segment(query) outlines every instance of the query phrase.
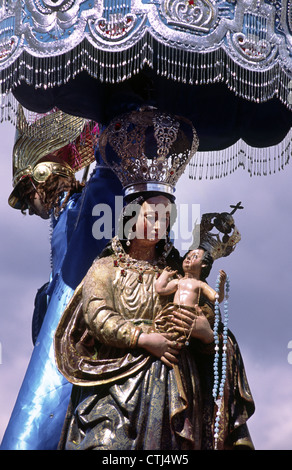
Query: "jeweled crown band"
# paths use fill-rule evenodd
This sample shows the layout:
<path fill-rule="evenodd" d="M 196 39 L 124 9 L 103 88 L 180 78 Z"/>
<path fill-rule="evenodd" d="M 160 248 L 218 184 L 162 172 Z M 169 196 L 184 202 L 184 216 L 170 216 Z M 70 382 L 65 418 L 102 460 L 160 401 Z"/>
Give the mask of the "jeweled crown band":
<path fill-rule="evenodd" d="M 129 185 L 124 188 L 124 196 L 128 196 L 135 193 L 146 192 L 157 192 L 169 194 L 171 195 L 174 194 L 175 189 L 170 185 L 168 184 L 156 182 L 149 182 L 145 183 L 140 183 Z"/>

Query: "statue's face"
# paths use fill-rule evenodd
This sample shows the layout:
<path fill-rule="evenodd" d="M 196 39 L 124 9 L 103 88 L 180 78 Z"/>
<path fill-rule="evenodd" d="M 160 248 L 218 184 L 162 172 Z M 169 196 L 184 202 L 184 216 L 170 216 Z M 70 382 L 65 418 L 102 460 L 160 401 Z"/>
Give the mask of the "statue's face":
<path fill-rule="evenodd" d="M 135 226 L 136 238 L 147 240 L 151 243 L 157 243 L 160 239 L 165 238 L 166 232 L 170 222 L 171 204 L 169 200 L 163 195 L 150 198 L 142 204 Z"/>
<path fill-rule="evenodd" d="M 183 269 L 185 273 L 187 272 L 192 273 L 201 274 L 200 273 L 202 266 L 202 259 L 204 254 L 204 250 L 202 249 L 196 249 L 191 251 L 186 255 L 186 256 L 183 262 Z"/>
<path fill-rule="evenodd" d="M 29 215 L 36 215 L 42 218 L 43 219 L 49 219 L 50 215 L 43 205 L 40 195 L 35 191 L 36 192 L 32 192 L 28 200 L 27 201 L 29 211 Z"/>

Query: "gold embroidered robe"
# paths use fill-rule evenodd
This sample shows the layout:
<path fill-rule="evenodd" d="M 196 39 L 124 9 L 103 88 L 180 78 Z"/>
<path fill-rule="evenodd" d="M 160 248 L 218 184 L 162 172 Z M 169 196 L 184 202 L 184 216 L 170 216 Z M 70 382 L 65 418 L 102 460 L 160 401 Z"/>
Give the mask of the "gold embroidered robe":
<path fill-rule="evenodd" d="M 60 322 L 55 336 L 56 361 L 59 369 L 69 381 L 74 384 L 71 403 L 60 444 L 60 449 L 139 450 L 178 450 L 213 449 L 213 437 L 214 406 L 212 397 L 213 373 L 213 349 L 203 347 L 198 341 L 192 340 L 190 346 L 181 351 L 178 365 L 171 370 L 158 359 L 135 347 L 137 336 L 141 328 L 146 333 L 153 330 L 155 317 L 163 306 L 161 298 L 155 293 L 154 284 L 157 274 L 154 269 L 149 269 L 141 276 L 135 268 L 114 267 L 114 257 L 110 256 L 96 260 L 82 283 L 77 289 Z M 227 382 L 219 443 L 219 448 L 233 448 L 237 444 L 247 448 L 252 447 L 245 420 L 253 413 L 253 402 L 246 379 L 240 353 L 234 338 L 230 335 L 228 344 L 229 360 L 228 378 Z"/>

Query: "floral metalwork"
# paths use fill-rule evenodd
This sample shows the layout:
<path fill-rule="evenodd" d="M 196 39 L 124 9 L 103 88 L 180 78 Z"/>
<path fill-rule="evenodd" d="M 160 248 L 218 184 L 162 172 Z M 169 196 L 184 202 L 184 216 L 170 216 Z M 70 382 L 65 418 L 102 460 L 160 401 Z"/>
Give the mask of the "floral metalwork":
<path fill-rule="evenodd" d="M 292 56 L 292 29 L 291 0 L 158 0 L 126 0 L 122 2 L 114 0 L 26 0 L 20 2 L 5 0 L 0 8 L 0 47 L 1 93 L 5 94 L 11 90 L 12 85 L 21 79 L 44 88 L 62 84 L 83 70 L 103 81 L 115 83 L 125 80 L 138 72 L 145 64 L 156 69 L 157 74 L 190 84 L 211 83 L 223 81 L 240 95 L 248 99 L 263 102 L 277 95 L 289 108 L 291 104 Z M 51 60 L 49 73 L 46 64 L 47 58 Z M 258 88 L 259 79 L 261 83 L 260 93 Z M 66 63 L 66 68 L 62 67 L 62 63 Z"/>

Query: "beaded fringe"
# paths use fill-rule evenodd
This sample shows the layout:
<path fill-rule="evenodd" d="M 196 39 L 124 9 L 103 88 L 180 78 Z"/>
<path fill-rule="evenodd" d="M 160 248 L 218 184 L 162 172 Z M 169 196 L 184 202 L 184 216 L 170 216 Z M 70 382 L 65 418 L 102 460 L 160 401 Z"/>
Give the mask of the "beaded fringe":
<path fill-rule="evenodd" d="M 208 53 L 201 53 L 169 46 L 158 42 L 147 31 L 143 38 L 126 50 L 111 51 L 98 49 L 85 40 L 72 50 L 64 54 L 42 58 L 31 56 L 24 51 L 14 63 L 1 71 L 0 88 L 0 122 L 10 121 L 15 125 L 18 104 L 10 91 L 22 81 L 37 88 L 45 89 L 64 84 L 81 72 L 86 71 L 100 82 L 117 83 L 122 82 L 137 74 L 146 64 L 159 75 L 171 80 L 188 84 L 201 85 L 223 82 L 237 95 L 253 102 L 264 102 L 276 96 L 288 107 L 292 101 L 292 82 L 285 70 L 276 62 L 272 68 L 265 70 L 255 70 L 247 69 L 234 62 L 222 48 Z M 281 143 L 274 147 L 259 149 L 250 147 L 241 140 L 229 148 L 218 152 L 198 152 L 189 165 L 189 177 L 196 180 L 206 178 L 210 179 L 224 177 L 239 168 L 247 169 L 250 175 L 262 175 L 274 173 L 283 168 L 289 162 L 291 149 L 291 133 Z"/>
<path fill-rule="evenodd" d="M 12 118 L 13 106 L 7 102 L 7 96 L 13 88 L 23 81 L 35 87 L 44 89 L 65 84 L 82 71 L 86 71 L 93 77 L 103 82 L 116 83 L 122 82 L 137 74 L 146 64 L 159 75 L 178 82 L 200 85 L 219 82 L 223 82 L 237 95 L 251 101 L 258 102 L 264 102 L 276 96 L 289 108 L 292 101 L 291 80 L 289 75 L 276 61 L 270 69 L 248 69 L 233 61 L 222 48 L 206 53 L 183 49 L 178 47 L 172 47 L 158 42 L 147 31 L 143 38 L 126 50 L 102 50 L 95 47 L 85 39 L 72 50 L 62 55 L 43 57 L 36 57 L 24 52 L 9 66 L 1 71 L 0 88 L 2 94 L 1 113 L 1 120 Z M 3 109 L 9 107 L 8 111 Z"/>
<path fill-rule="evenodd" d="M 241 168 L 248 171 L 250 176 L 262 176 L 274 174 L 278 171 L 282 171 L 289 162 L 292 151 L 291 139 L 292 141 L 292 130 L 290 130 L 282 141 L 277 145 L 264 148 L 257 148 L 249 146 L 241 139 L 231 146 L 223 150 L 207 152 L 197 152 L 192 158 L 189 164 L 189 178 L 194 180 L 211 179 L 218 179 L 229 175 Z"/>
<path fill-rule="evenodd" d="M 290 161 L 290 157 L 292 153 L 292 128 L 280 143 L 274 146 L 263 148 L 257 148 L 247 145 L 244 141 L 240 139 L 233 145 L 223 150 L 218 151 L 202 152 L 199 151 L 193 156 L 188 165 L 188 175 L 191 180 L 218 179 L 229 175 L 240 169 L 247 170 L 250 176 L 261 176 L 270 175 L 283 170 Z M 18 103 L 12 95 L 6 94 L 4 104 L 2 102 L 3 120 L 10 121 L 16 126 L 16 116 Z M 28 123 L 28 128 L 30 123 L 35 121 L 38 117 L 37 113 L 24 110 Z"/>

